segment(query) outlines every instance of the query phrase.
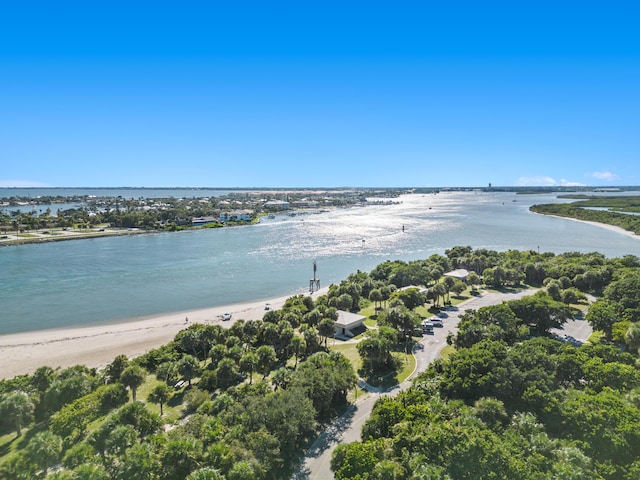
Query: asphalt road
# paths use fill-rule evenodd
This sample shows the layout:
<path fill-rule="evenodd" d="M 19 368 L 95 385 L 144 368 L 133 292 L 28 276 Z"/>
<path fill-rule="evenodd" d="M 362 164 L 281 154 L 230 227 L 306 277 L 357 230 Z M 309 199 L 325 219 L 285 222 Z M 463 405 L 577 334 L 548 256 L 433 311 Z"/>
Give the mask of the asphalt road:
<path fill-rule="evenodd" d="M 322 433 L 309 449 L 291 480 L 326 480 L 335 478 L 330 466 L 332 452 L 336 445 L 361 440 L 360 434 L 362 426 L 370 414 L 376 400 L 381 396 L 389 395 L 393 396 L 411 385 L 410 378 L 423 371 L 438 357 L 441 350 L 446 344 L 447 335 L 451 332 L 456 333 L 460 314 L 469 309 L 476 309 L 533 294 L 535 290 L 530 289 L 506 293 L 486 292 L 482 296 L 474 297 L 460 304 L 455 308 L 442 313 L 443 327 L 434 329 L 433 334 L 424 335 L 423 339 L 414 351 L 417 365 L 415 370 L 409 379 L 398 386 L 386 392 L 371 392 L 366 397 L 359 401 Z M 591 327 L 583 320 L 577 320 L 566 323 L 563 329 L 555 331 L 561 336 L 570 335 L 579 341 L 584 342 L 591 333 Z"/>

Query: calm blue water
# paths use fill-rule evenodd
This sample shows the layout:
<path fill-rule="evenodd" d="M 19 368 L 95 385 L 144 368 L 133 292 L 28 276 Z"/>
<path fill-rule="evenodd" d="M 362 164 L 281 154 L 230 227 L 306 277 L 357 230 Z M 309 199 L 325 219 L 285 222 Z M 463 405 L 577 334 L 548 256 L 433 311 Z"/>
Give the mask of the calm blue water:
<path fill-rule="evenodd" d="M 327 213 L 292 217 L 282 216 L 253 226 L 72 241 L 0 248 L 0 334 L 117 321 L 137 316 L 215 306 L 305 292 L 312 273 L 312 263 L 316 259 L 322 286 L 338 282 L 357 269 L 368 271 L 386 259 L 420 260 L 458 244 L 498 250 L 517 249 L 537 249 L 559 253 L 570 251 L 599 251 L 610 257 L 628 254 L 640 255 L 640 239 L 578 222 L 532 214 L 527 210 L 530 204 L 561 201 L 550 195 L 519 195 L 504 193 L 443 193 L 436 195 L 410 195 L 401 197 L 402 204 L 334 210 Z"/>

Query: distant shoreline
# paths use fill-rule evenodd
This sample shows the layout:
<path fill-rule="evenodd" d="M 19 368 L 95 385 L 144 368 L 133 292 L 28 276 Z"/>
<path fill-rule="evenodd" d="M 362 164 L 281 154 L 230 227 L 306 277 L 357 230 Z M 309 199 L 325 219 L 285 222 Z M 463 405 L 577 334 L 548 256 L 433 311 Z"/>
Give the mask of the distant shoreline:
<path fill-rule="evenodd" d="M 634 233 L 621 227 L 604 223 L 586 220 L 577 219 L 572 217 L 568 217 L 557 215 L 553 215 L 535 212 L 530 212 L 539 215 L 561 219 L 569 220 L 586 224 L 606 229 L 615 232 L 620 233 L 632 238 L 636 239 L 640 239 L 640 236 Z"/>
<path fill-rule="evenodd" d="M 119 231 L 115 230 L 105 230 L 104 232 L 94 231 L 74 231 L 68 234 L 52 235 L 43 234 L 38 231 L 34 231 L 37 237 L 21 238 L 11 238 L 11 236 L 15 237 L 17 235 L 4 234 L 10 238 L 0 238 L 0 247 L 19 245 L 47 243 L 63 241 L 121 236 L 157 233 L 164 233 L 160 230 L 123 230 Z"/>

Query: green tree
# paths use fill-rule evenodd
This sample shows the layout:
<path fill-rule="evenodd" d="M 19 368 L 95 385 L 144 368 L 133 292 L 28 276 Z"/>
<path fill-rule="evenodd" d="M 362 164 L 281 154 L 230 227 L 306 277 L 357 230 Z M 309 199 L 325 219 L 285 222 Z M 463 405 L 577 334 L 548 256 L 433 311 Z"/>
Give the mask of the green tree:
<path fill-rule="evenodd" d="M 290 386 L 287 391 L 293 388 L 301 388 L 312 401 L 319 418 L 327 418 L 334 408 L 344 404 L 348 391 L 356 385 L 356 375 L 350 362 L 342 355 L 336 352 L 329 353 L 318 352 L 299 364 L 298 369 L 294 372 Z"/>
<path fill-rule="evenodd" d="M 226 476 L 228 480 L 254 480 L 257 478 L 259 478 L 258 473 L 252 463 L 246 460 L 242 460 L 234 464 L 233 466 L 229 471 Z"/>
<path fill-rule="evenodd" d="M 173 385 L 178 379 L 178 366 L 177 362 L 173 361 L 165 361 L 158 365 L 155 371 L 157 380 L 164 381 L 167 385 Z"/>
<path fill-rule="evenodd" d="M 198 440 L 190 437 L 178 437 L 170 440 L 166 445 L 161 455 L 162 473 L 162 478 L 168 480 L 183 480 L 192 472 L 200 467 L 202 462 L 202 454 L 203 450 L 202 445 Z"/>
<path fill-rule="evenodd" d="M 273 373 L 272 382 L 276 391 L 279 388 L 286 388 L 289 384 L 291 380 L 292 376 L 292 371 L 286 367 L 280 367 Z"/>
<path fill-rule="evenodd" d="M 243 355 L 239 362 L 239 368 L 241 373 L 249 375 L 249 384 L 253 383 L 252 378 L 253 372 L 257 369 L 259 361 L 258 357 L 255 352 L 249 351 Z"/>
<path fill-rule="evenodd" d="M 300 356 L 302 355 L 306 347 L 305 339 L 302 336 L 296 335 L 291 339 L 291 348 L 293 352 L 295 359 L 294 369 L 298 368 L 297 367 Z"/>
<path fill-rule="evenodd" d="M 129 365 L 129 361 L 126 355 L 121 354 L 115 357 L 113 361 L 106 367 L 105 374 L 107 378 L 107 381 L 111 383 L 119 380 L 122 373 Z"/>
<path fill-rule="evenodd" d="M 405 342 L 405 351 L 408 351 L 408 345 L 414 331 L 420 324 L 420 318 L 416 313 L 411 311 L 405 307 L 394 307 L 388 311 L 386 320 L 389 325 L 400 332 Z"/>
<path fill-rule="evenodd" d="M 124 452 L 136 442 L 137 438 L 137 433 L 133 426 L 129 425 L 117 425 L 110 431 L 109 431 L 105 441 L 105 451 L 117 462 L 119 458 L 123 456 Z"/>
<path fill-rule="evenodd" d="M 33 374 L 30 379 L 30 384 L 35 387 L 41 396 L 42 396 L 49 387 L 55 378 L 56 374 L 52 368 L 47 366 L 43 366 L 38 368 Z"/>
<path fill-rule="evenodd" d="M 216 378 L 218 387 L 224 389 L 229 387 L 238 383 L 239 371 L 235 361 L 230 358 L 225 358 L 220 361 L 216 370 Z M 273 347 L 269 347 L 272 351 L 273 351 Z"/>
<path fill-rule="evenodd" d="M 277 358 L 276 353 L 273 347 L 269 345 L 262 345 L 256 350 L 256 354 L 258 358 L 258 371 L 263 374 L 263 379 L 267 376 L 275 364 Z"/>
<path fill-rule="evenodd" d="M 149 395 L 148 399 L 153 403 L 159 404 L 160 410 L 160 415 L 163 416 L 163 405 L 167 403 L 171 397 L 171 391 L 166 383 L 157 383 L 153 388 Z"/>
<path fill-rule="evenodd" d="M 465 282 L 473 289 L 471 290 L 475 290 L 476 285 L 480 285 L 481 283 L 481 279 L 478 274 L 474 272 L 470 272 L 468 276 L 466 277 Z"/>
<path fill-rule="evenodd" d="M 129 448 L 121 459 L 121 462 L 118 467 L 118 472 L 117 476 L 118 480 L 127 480 L 131 479 L 142 480 L 154 480 L 158 478 L 158 474 L 161 468 L 160 462 L 157 452 L 151 444 L 146 442 L 135 444 Z"/>
<path fill-rule="evenodd" d="M 393 366 L 392 348 L 394 343 L 392 338 L 379 331 L 371 331 L 366 339 L 358 343 L 356 347 L 362 360 L 362 369 L 365 374 L 369 374 L 386 370 Z M 381 329 L 389 329 L 389 327 L 381 327 Z M 392 335 L 396 334 L 394 329 Z"/>
<path fill-rule="evenodd" d="M 635 323 L 631 324 L 624 336 L 625 341 L 631 350 L 635 350 L 636 352 L 640 353 L 640 321 Z"/>
<path fill-rule="evenodd" d="M 200 364 L 197 358 L 191 355 L 184 355 L 178 364 L 178 371 L 182 377 L 188 381 L 189 386 L 191 386 L 191 382 L 193 378 L 197 377 L 201 372 Z"/>
<path fill-rule="evenodd" d="M 21 436 L 22 427 L 33 418 L 34 405 L 28 394 L 22 391 L 14 391 L 4 398 L 0 404 L 0 411 L 3 417 L 13 419 L 15 430 L 18 437 Z"/>
<path fill-rule="evenodd" d="M 132 399 L 135 403 L 137 389 L 142 385 L 146 377 L 145 372 L 143 368 L 137 365 L 133 364 L 124 369 L 120 377 L 120 382 L 124 385 L 131 390 L 132 395 Z"/>
<path fill-rule="evenodd" d="M 225 476 L 218 470 L 210 467 L 204 467 L 190 473 L 186 478 L 186 480 L 225 480 Z"/>
<path fill-rule="evenodd" d="M 110 477 L 104 466 L 91 463 L 87 463 L 79 466 L 74 469 L 71 474 L 71 480 L 109 480 Z"/>
<path fill-rule="evenodd" d="M 34 435 L 27 445 L 25 453 L 28 459 L 36 465 L 40 469 L 44 471 L 44 476 L 46 476 L 48 469 L 60 461 L 62 450 L 62 439 L 56 435 L 49 431 L 45 430 Z"/>
<path fill-rule="evenodd" d="M 601 331 L 605 334 L 605 338 L 610 341 L 612 337 L 613 324 L 621 320 L 621 319 L 617 312 L 617 305 L 613 302 L 609 300 L 599 300 L 591 304 L 587 313 L 585 319 L 592 327 L 595 330 Z"/>
<path fill-rule="evenodd" d="M 370 301 L 374 303 L 374 309 L 376 309 L 381 308 L 381 304 L 383 300 L 383 297 L 381 292 L 380 289 L 375 288 L 370 291 L 368 298 Z"/>
<path fill-rule="evenodd" d="M 426 299 L 424 295 L 420 293 L 419 288 L 409 288 L 404 290 L 398 291 L 393 294 L 393 298 L 396 298 L 400 300 L 404 306 L 410 310 L 412 310 L 424 304 Z"/>
<path fill-rule="evenodd" d="M 332 319 L 328 318 L 323 318 L 318 325 L 318 334 L 324 338 L 324 345 L 327 349 L 327 344 L 328 338 L 333 337 L 335 333 L 335 323 Z"/>
<path fill-rule="evenodd" d="M 56 412 L 65 405 L 70 403 L 79 398 L 90 393 L 94 385 L 93 380 L 82 368 L 77 369 L 73 367 L 60 373 L 56 379 L 51 384 L 45 393 L 43 400 L 48 412 Z"/>
<path fill-rule="evenodd" d="M 540 334 L 546 334 L 552 328 L 560 328 L 568 319 L 572 318 L 572 313 L 570 308 L 566 305 L 560 302 L 554 300 L 543 292 L 539 292 L 533 295 L 517 300 L 512 300 L 507 303 L 517 316 L 530 326 L 533 330 Z"/>

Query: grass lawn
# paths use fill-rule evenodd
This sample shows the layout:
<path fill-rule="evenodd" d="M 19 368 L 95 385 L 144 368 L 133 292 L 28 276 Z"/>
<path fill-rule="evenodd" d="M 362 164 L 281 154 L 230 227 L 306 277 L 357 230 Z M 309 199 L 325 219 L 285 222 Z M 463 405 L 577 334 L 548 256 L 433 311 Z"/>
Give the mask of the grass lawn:
<path fill-rule="evenodd" d="M 358 312 L 361 315 L 366 316 L 368 317 L 376 314 L 376 312 L 373 304 L 370 304 L 370 305 L 362 309 Z"/>
<path fill-rule="evenodd" d="M 398 373 L 397 378 L 397 382 L 400 383 L 407 379 L 416 368 L 416 363 L 415 358 L 412 354 L 399 353 L 395 354 L 396 358 L 401 358 L 403 363 L 403 367 Z"/>
<path fill-rule="evenodd" d="M 455 352 L 455 347 L 451 345 L 445 345 L 440 352 L 440 357 L 444 360 L 448 359 L 449 356 Z"/>
<path fill-rule="evenodd" d="M 20 451 L 24 451 L 27 445 L 33 436 L 41 431 L 45 430 L 45 423 L 33 424 L 23 426 L 20 437 L 16 437 L 15 429 L 12 429 L 10 432 L 0 436 L 0 463 L 4 463 L 14 456 Z"/>
<path fill-rule="evenodd" d="M 165 424 L 170 424 L 176 422 L 182 417 L 184 408 L 183 403 L 174 401 L 181 395 L 181 390 L 176 391 L 171 386 L 172 395 L 165 405 L 163 403 L 163 415 L 162 419 Z M 155 375 L 149 374 L 146 378 L 145 382 L 138 388 L 136 398 L 139 401 L 144 402 L 149 410 L 159 415 L 160 413 L 160 405 L 149 401 L 148 397 L 152 390 L 159 381 L 156 379 Z M 192 379 L 192 384 L 195 382 Z"/>
<path fill-rule="evenodd" d="M 357 343 L 344 343 L 336 340 L 335 344 L 329 346 L 330 350 L 338 352 L 344 355 L 349 361 L 353 366 L 356 372 L 361 368 L 362 362 L 356 347 Z"/>
<path fill-rule="evenodd" d="M 375 309 L 373 303 L 362 309 L 358 312 L 359 314 L 367 317 L 368 318 L 364 321 L 364 325 L 368 327 L 373 327 L 377 326 L 377 312 Z"/>
<path fill-rule="evenodd" d="M 415 358 L 411 353 L 407 354 L 400 352 L 393 352 L 394 357 L 400 360 L 402 367 L 399 371 L 394 372 L 390 372 L 376 380 L 371 380 L 376 383 L 370 383 L 375 386 L 386 388 L 393 386 L 407 379 L 409 375 L 413 372 L 416 366 Z M 356 347 L 357 343 L 341 343 L 337 340 L 335 345 L 330 345 L 330 350 L 342 353 L 353 365 L 356 372 L 361 368 L 362 362 Z"/>

